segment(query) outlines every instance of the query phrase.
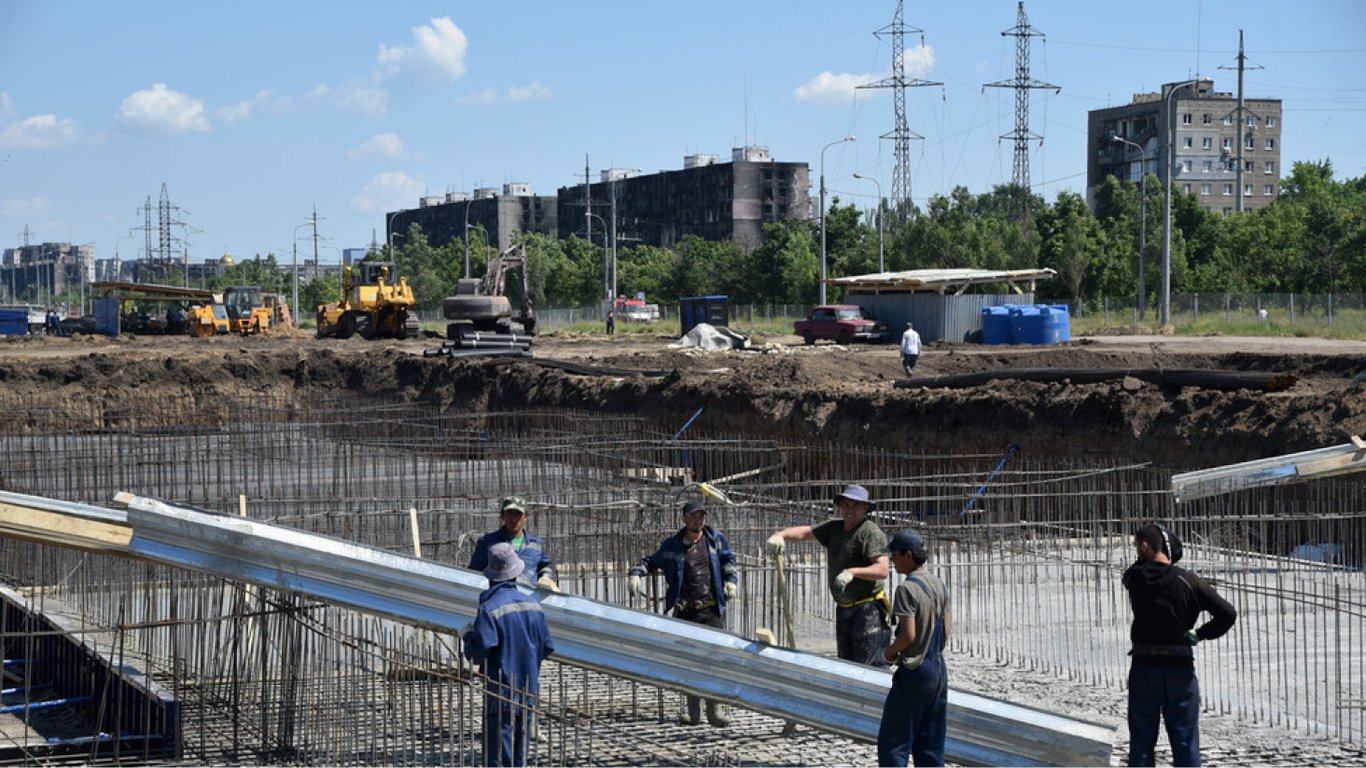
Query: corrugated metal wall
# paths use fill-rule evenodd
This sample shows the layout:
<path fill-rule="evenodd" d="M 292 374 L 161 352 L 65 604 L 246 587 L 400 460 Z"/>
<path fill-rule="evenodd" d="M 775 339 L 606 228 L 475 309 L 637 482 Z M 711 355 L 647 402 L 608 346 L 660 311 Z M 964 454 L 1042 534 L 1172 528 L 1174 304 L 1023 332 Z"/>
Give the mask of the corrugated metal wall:
<path fill-rule="evenodd" d="M 1029 292 L 1021 294 L 977 294 L 954 296 L 931 293 L 850 293 L 844 301 L 868 309 L 877 319 L 887 322 L 889 327 L 889 342 L 898 342 L 907 321 L 912 322 L 924 343 L 941 340 L 956 342 L 980 342 L 983 308 L 1009 304 L 1030 305 L 1035 304 L 1034 293 Z"/>

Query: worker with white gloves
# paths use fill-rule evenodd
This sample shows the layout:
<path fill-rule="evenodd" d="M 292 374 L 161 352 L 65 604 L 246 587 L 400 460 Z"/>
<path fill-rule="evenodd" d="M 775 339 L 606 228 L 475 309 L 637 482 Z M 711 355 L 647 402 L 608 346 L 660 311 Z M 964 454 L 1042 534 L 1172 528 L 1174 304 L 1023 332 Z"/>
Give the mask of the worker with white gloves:
<path fill-rule="evenodd" d="M 706 524 L 706 509 L 701 499 L 692 499 L 682 506 L 683 527 L 675 534 L 663 540 L 657 552 L 642 558 L 629 572 L 628 588 L 632 596 L 643 596 L 645 592 L 644 577 L 656 571 L 663 571 L 666 583 L 665 609 L 676 618 L 717 628 L 724 628 L 725 605 L 737 594 L 738 572 L 734 555 L 724 534 Z M 685 724 L 696 725 L 701 721 L 701 700 L 694 696 L 687 696 L 687 713 L 679 719 Z M 717 701 L 708 701 L 706 708 L 708 722 L 714 727 L 723 727 L 729 724 Z"/>
<path fill-rule="evenodd" d="M 860 485 L 848 485 L 832 499 L 841 516 L 815 526 L 805 525 L 790 527 L 773 534 L 766 542 L 766 551 L 773 556 L 781 556 L 788 541 L 817 541 L 827 549 L 828 559 L 827 575 L 830 591 L 837 604 L 836 617 L 837 654 L 839 658 L 882 668 L 887 666 L 881 652 L 890 644 L 891 630 L 889 620 L 890 606 L 884 589 L 889 572 L 886 534 L 867 516 L 877 508 L 867 490 Z"/>
<path fill-rule="evenodd" d="M 477 544 L 468 567 L 473 570 L 483 571 L 488 565 L 489 548 L 498 543 L 509 543 L 525 564 L 522 580 L 529 582 L 533 576 L 535 586 L 554 592 L 560 591 L 557 581 L 557 574 L 552 561 L 547 554 L 543 540 L 526 530 L 529 508 L 525 498 L 510 495 L 502 500 L 500 506 L 500 519 L 503 525 L 496 530 L 483 536 Z"/>

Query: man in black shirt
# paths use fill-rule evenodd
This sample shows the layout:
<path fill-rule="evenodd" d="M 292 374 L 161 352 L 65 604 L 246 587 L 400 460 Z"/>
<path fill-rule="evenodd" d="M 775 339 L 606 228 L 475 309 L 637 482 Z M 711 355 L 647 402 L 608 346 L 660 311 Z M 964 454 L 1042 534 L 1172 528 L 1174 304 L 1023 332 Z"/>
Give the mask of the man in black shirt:
<path fill-rule="evenodd" d="M 1174 565 L 1182 556 L 1181 542 L 1175 534 L 1157 525 L 1147 525 L 1135 532 L 1134 541 L 1138 560 L 1123 574 L 1123 584 L 1128 593 L 1134 618 L 1131 626 L 1132 658 L 1129 676 L 1128 722 L 1130 737 L 1129 766 L 1153 766 L 1159 723 L 1164 719 L 1175 766 L 1200 766 L 1198 722 L 1200 699 L 1192 648 L 1202 640 L 1213 640 L 1225 634 L 1236 621 L 1236 609 L 1214 591 L 1207 581 Z M 1211 613 L 1211 619 L 1196 630 L 1195 625 L 1202 611 Z"/>

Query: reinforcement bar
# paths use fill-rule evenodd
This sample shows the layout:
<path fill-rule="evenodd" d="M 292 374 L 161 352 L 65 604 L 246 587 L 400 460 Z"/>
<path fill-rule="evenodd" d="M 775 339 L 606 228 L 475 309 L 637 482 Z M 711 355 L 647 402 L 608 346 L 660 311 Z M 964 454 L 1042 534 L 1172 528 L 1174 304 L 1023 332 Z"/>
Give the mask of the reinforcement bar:
<path fill-rule="evenodd" d="M 538 590 L 532 592 L 547 614 L 558 661 L 738 705 L 864 741 L 874 741 L 891 675 L 868 667 L 757 642 L 694 624 L 575 596 Z M 481 574 L 275 525 L 172 505 L 158 500 L 121 494 L 131 535 L 124 555 L 293 592 L 432 629 L 457 633 L 473 619 L 485 580 Z M 1113 734 L 1110 728 L 988 698 L 950 690 L 947 759 L 973 765 L 1106 765 L 1112 752 Z M 49 511 L 80 516 L 79 506 L 55 501 Z M 91 522 L 106 523 L 111 510 L 90 507 Z M 98 550 L 116 555 L 104 536 L 98 540 Z M 74 537 L 68 533 L 51 544 L 70 547 Z M 40 532 L 28 531 L 20 537 L 41 542 Z M 0 504 L 14 505 L 13 494 L 0 494 Z M 14 535 L 9 526 L 0 524 L 0 533 Z"/>

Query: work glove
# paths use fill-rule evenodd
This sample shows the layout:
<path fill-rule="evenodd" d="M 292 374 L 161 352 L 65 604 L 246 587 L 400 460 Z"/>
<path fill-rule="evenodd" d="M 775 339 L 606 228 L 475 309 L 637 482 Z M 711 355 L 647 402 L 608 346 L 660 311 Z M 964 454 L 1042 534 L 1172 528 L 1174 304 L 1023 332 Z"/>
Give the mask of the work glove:
<path fill-rule="evenodd" d="M 724 593 L 727 600 L 731 600 L 734 599 L 737 593 L 737 584 L 734 582 L 726 582 L 724 585 Z"/>
<path fill-rule="evenodd" d="M 560 589 L 556 581 L 552 578 L 543 574 L 536 580 L 536 585 L 541 588 L 555 593 L 559 593 Z"/>
<path fill-rule="evenodd" d="M 1184 633 L 1184 637 L 1187 643 L 1191 646 L 1196 646 L 1200 641 L 1198 634 L 1193 630 L 1188 630 Z"/>
<path fill-rule="evenodd" d="M 854 578 L 851 569 L 844 569 L 835 577 L 835 584 L 837 588 L 841 592 L 845 590 Z"/>
<path fill-rule="evenodd" d="M 628 579 L 628 591 L 631 596 L 644 596 L 644 585 L 642 577 L 638 575 L 630 575 Z"/>
<path fill-rule="evenodd" d="M 785 540 L 781 535 L 776 533 L 768 539 L 766 543 L 766 547 L 768 554 L 776 556 L 783 554 L 785 546 Z"/>

